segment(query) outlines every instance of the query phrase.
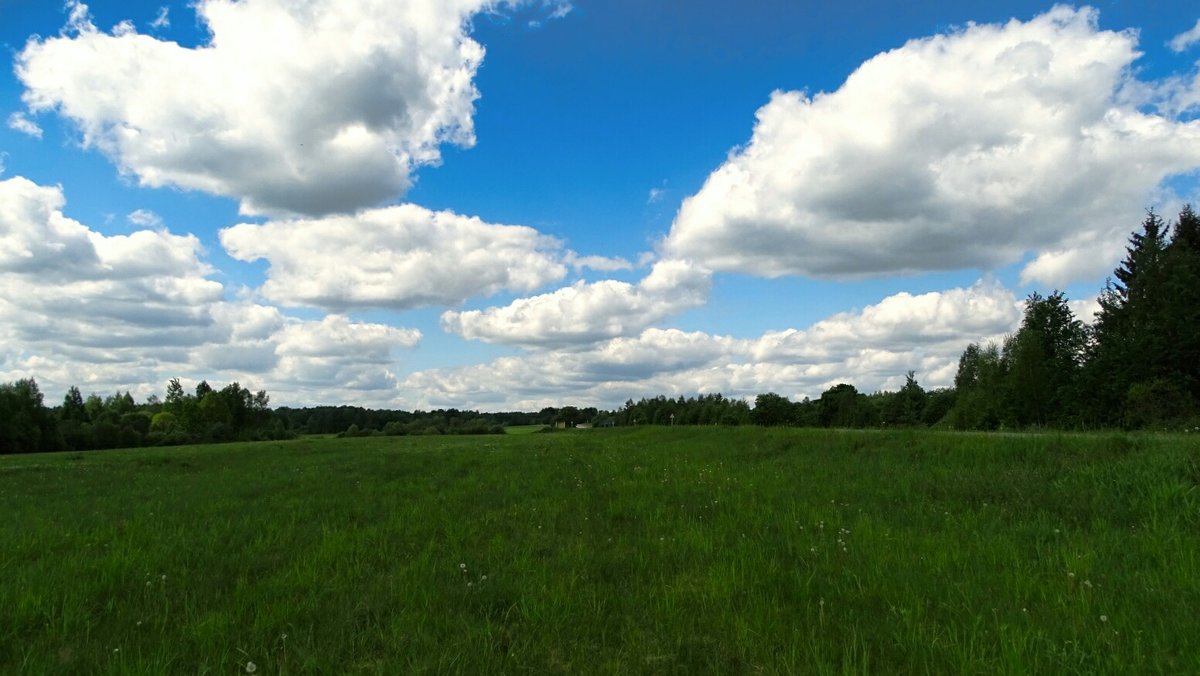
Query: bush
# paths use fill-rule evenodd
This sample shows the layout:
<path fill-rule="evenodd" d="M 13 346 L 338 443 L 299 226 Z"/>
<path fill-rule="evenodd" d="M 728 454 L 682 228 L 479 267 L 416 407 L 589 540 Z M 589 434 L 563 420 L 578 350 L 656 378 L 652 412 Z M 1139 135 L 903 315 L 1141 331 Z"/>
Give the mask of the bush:
<path fill-rule="evenodd" d="M 1182 422 L 1195 414 L 1197 410 L 1196 404 L 1190 393 L 1178 382 L 1162 378 L 1132 385 L 1127 392 L 1124 410 L 1124 423 L 1127 428 L 1140 428 L 1164 426 L 1173 426 Z"/>

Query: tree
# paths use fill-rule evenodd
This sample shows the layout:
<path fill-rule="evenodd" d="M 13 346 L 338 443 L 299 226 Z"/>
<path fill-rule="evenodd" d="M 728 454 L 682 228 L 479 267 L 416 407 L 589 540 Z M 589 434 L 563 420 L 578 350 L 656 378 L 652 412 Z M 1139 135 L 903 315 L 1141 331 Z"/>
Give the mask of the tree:
<path fill-rule="evenodd" d="M 43 398 L 35 380 L 31 378 L 21 380 L 8 384 L 0 384 L 0 453 L 22 453 L 53 450 L 58 448 L 56 428 L 48 410 L 44 407 Z"/>
<path fill-rule="evenodd" d="M 898 391 L 889 396 L 882 412 L 882 420 L 885 425 L 907 427 L 919 425 L 923 423 L 922 415 L 925 408 L 927 396 L 925 392 L 917 382 L 914 371 L 908 371 L 906 375 L 906 384 Z"/>
<path fill-rule="evenodd" d="M 555 422 L 563 423 L 567 427 L 575 427 L 581 420 L 581 414 L 578 408 L 574 406 L 563 406 L 558 412 L 555 418 Z"/>
<path fill-rule="evenodd" d="M 1164 369 L 1153 375 L 1176 381 L 1181 388 L 1188 393 L 1190 401 L 1200 401 L 1200 218 L 1188 204 L 1181 212 L 1174 228 L 1174 236 L 1168 246 L 1163 258 L 1165 285 L 1162 301 L 1164 305 L 1162 327 Z"/>
<path fill-rule="evenodd" d="M 1167 244 L 1168 228 L 1159 216 L 1150 209 L 1139 230 L 1131 234 L 1125 257 L 1114 271 L 1115 282 L 1111 277 L 1097 298 L 1100 308 L 1095 317 L 1084 380 L 1088 394 L 1088 416 L 1095 424 L 1114 424 L 1120 420 L 1127 392 L 1133 384 L 1151 379 L 1161 369 L 1162 305 L 1164 290 L 1163 259 Z"/>
<path fill-rule="evenodd" d="M 956 390 L 955 403 L 950 412 L 950 424 L 957 429 L 981 429 L 988 430 L 998 428 L 1004 419 L 1004 383 L 1007 372 L 1007 365 L 1001 356 L 999 348 L 992 342 L 983 348 L 973 343 L 966 348 L 961 356 L 955 380 Z"/>
<path fill-rule="evenodd" d="M 762 426 L 775 426 L 786 425 L 791 422 L 792 404 L 786 397 L 773 393 L 759 394 L 755 400 L 755 405 L 751 412 L 751 419 L 754 424 Z"/>
<path fill-rule="evenodd" d="M 80 423 L 87 422 L 89 418 L 85 407 L 84 400 L 80 391 L 76 386 L 70 386 L 66 394 L 60 412 L 60 419 L 64 421 L 75 421 Z"/>
<path fill-rule="evenodd" d="M 877 414 L 864 395 L 860 394 L 854 386 L 844 383 L 840 383 L 823 392 L 817 403 L 817 416 L 819 424 L 824 427 L 865 427 L 875 423 Z"/>
<path fill-rule="evenodd" d="M 1005 355 L 1008 366 L 1007 393 L 1009 397 L 1009 410 L 1015 424 L 1022 426 L 1061 424 L 1078 411 L 1077 381 L 1089 337 L 1081 321 L 1075 318 L 1064 294 L 1056 292 L 1047 298 L 1033 292 L 1026 301 L 1025 314 L 1020 329 L 1005 345 Z"/>
<path fill-rule="evenodd" d="M 178 378 L 174 378 L 169 381 L 166 392 L 165 405 L 168 410 L 175 411 L 182 405 L 186 395 Z"/>

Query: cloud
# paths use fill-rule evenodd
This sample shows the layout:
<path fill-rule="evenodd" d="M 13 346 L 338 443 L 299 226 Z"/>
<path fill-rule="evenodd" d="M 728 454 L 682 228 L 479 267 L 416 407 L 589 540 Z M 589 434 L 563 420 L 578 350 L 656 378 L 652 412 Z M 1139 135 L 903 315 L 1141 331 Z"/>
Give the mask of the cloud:
<path fill-rule="evenodd" d="M 295 386 L 317 389 L 336 383 L 339 390 L 361 391 L 382 390 L 390 393 L 397 381 L 393 372 L 393 350 L 416 347 L 421 337 L 420 332 L 412 329 L 399 329 L 384 325 L 355 323 L 342 316 L 331 315 L 318 322 L 291 322 L 277 335 L 279 362 L 272 376 Z"/>
<path fill-rule="evenodd" d="M 491 307 L 485 310 L 449 311 L 442 314 L 442 325 L 445 330 L 472 340 L 529 346 L 577 346 L 636 333 L 662 319 L 707 302 L 712 279 L 709 272 L 684 261 L 670 260 L 656 263 L 649 274 L 636 285 L 615 280 L 586 283 L 582 281 L 546 294 L 516 300 L 504 307 Z"/>
<path fill-rule="evenodd" d="M 23 112 L 13 112 L 7 119 L 7 124 L 9 128 L 37 139 L 41 139 L 43 135 L 43 131 L 37 123 L 30 119 Z"/>
<path fill-rule="evenodd" d="M 261 291 L 271 301 L 293 306 L 304 305 L 343 311 L 352 308 L 376 307 L 402 309 L 431 305 L 455 305 L 473 296 L 490 295 L 502 290 L 528 292 L 563 278 L 567 270 L 558 259 L 561 243 L 528 227 L 488 224 L 477 218 L 405 205 L 363 211 L 351 216 L 333 216 L 320 219 L 275 221 L 264 224 L 241 224 L 219 231 L 220 243 L 233 258 L 245 261 L 265 259 L 271 264 Z"/>
<path fill-rule="evenodd" d="M 1059 6 L 1033 20 L 996 25 L 970 25 L 956 32 L 913 41 L 864 62 L 837 91 L 810 96 L 799 92 L 776 92 L 759 112 L 751 141 L 711 174 L 700 191 L 684 201 L 663 247 L 666 255 L 690 258 L 717 271 L 737 271 L 764 276 L 799 275 L 839 279 L 1004 266 L 1034 252 L 1022 280 L 1057 285 L 1105 273 L 1120 256 L 1123 240 L 1167 178 L 1200 167 L 1200 121 L 1185 122 L 1142 108 L 1131 67 L 1137 57 L 1135 32 L 1098 31 L 1096 11 Z"/>
<path fill-rule="evenodd" d="M 451 369 L 431 369 L 410 374 L 399 384 L 400 400 L 416 408 L 455 406 L 469 408 L 534 410 L 551 405 L 558 406 L 571 402 L 587 405 L 609 406 L 647 388 L 649 380 L 703 367 L 730 354 L 734 339 L 672 329 L 649 329 L 634 337 L 613 339 L 584 350 L 556 350 L 496 359 L 489 363 Z M 674 385 L 660 384 L 654 395 L 673 392 Z"/>
<path fill-rule="evenodd" d="M 753 346 L 751 353 L 757 361 L 822 360 L 848 358 L 864 349 L 881 350 L 902 350 L 949 341 L 958 342 L 972 335 L 974 340 L 1003 333 L 1020 322 L 1023 306 L 1011 292 L 993 280 L 982 280 L 971 287 L 916 295 L 900 292 L 860 311 L 838 313 L 802 331 L 792 329 L 764 334 Z"/>
<path fill-rule="evenodd" d="M 487 3 L 483 0 L 412 0 L 388 2 L 369 0 L 313 0 L 304 4 L 279 0 L 200 0 L 194 5 L 199 20 L 212 35 L 208 43 L 193 49 L 138 33 L 129 23 L 110 34 L 95 29 L 84 4 L 71 2 L 68 26 L 60 36 L 31 39 L 16 59 L 16 73 L 26 89 L 23 100 L 31 111 L 54 111 L 78 125 L 84 146 L 97 148 L 146 187 L 175 186 L 239 199 L 244 214 L 287 213 L 314 215 L 349 212 L 394 198 L 409 188 L 415 168 L 439 163 L 441 144 L 473 145 L 474 77 L 485 50 L 467 35 L 467 19 Z"/>
<path fill-rule="evenodd" d="M 196 237 L 145 230 L 126 235 L 104 236 L 63 215 L 64 199 L 61 188 L 40 186 L 22 177 L 0 181 L 0 284 L 6 290 L 0 303 L 0 345 L 6 355 L 64 356 L 87 371 L 118 363 L 135 373 L 150 360 L 181 358 L 188 347 L 219 339 L 221 330 L 207 309 L 222 300 L 222 285 L 207 278 L 213 270 L 198 257 L 202 249 Z"/>
<path fill-rule="evenodd" d="M 564 18 L 573 11 L 574 8 L 571 2 L 560 1 L 547 3 L 554 7 L 548 16 L 548 18 L 552 20 Z"/>
<path fill-rule="evenodd" d="M 1200 19 L 1196 24 L 1189 30 L 1177 35 L 1168 42 L 1168 46 L 1176 53 L 1182 53 L 1192 46 L 1200 42 Z"/>
<path fill-rule="evenodd" d="M 171 24 L 169 16 L 169 7 L 165 6 L 160 7 L 156 16 L 149 24 L 152 29 L 160 29 L 169 28 Z"/>
<path fill-rule="evenodd" d="M 659 395 L 684 396 L 719 392 L 732 397 L 751 397 L 771 390 L 793 398 L 814 397 L 838 382 L 850 382 L 863 391 L 900 388 L 907 370 L 917 371 L 919 381 L 927 388 L 952 385 L 958 359 L 967 343 L 1000 339 L 1020 325 L 1021 301 L 994 280 L 982 280 L 969 287 L 917 295 L 898 293 L 860 310 L 835 314 L 806 328 L 769 332 L 753 340 L 657 328 L 588 345 L 536 350 L 469 367 L 418 371 L 399 383 L 400 401 L 413 408 L 442 406 L 531 409 L 567 403 L 611 408 L 630 398 Z"/>
<path fill-rule="evenodd" d="M 227 300 L 222 284 L 209 278 L 214 273 L 196 236 L 172 234 L 156 222 L 155 229 L 114 236 L 99 233 L 63 214 L 66 199 L 60 186 L 41 186 L 20 176 L 0 181 L 0 289 L 0 382 L 35 376 L 50 399 L 74 383 L 86 392 L 131 389 L 140 397 L 158 393 L 169 378 L 238 380 L 270 391 L 276 403 L 356 399 L 357 403 L 390 401 L 395 384 L 396 352 L 414 347 L 420 339 L 419 331 L 354 321 L 338 315 L 307 321 L 284 316 L 278 309 L 243 300 Z"/>
<path fill-rule="evenodd" d="M 138 209 L 128 214 L 127 219 L 131 224 L 144 228 L 159 228 L 163 226 L 163 222 L 161 217 L 153 211 L 144 209 Z"/>
<path fill-rule="evenodd" d="M 617 257 L 612 258 L 595 255 L 581 255 L 573 251 L 568 251 L 564 257 L 564 263 L 577 271 L 588 269 L 605 272 L 611 272 L 625 270 L 632 270 L 634 266 L 631 262 L 623 258 Z"/>

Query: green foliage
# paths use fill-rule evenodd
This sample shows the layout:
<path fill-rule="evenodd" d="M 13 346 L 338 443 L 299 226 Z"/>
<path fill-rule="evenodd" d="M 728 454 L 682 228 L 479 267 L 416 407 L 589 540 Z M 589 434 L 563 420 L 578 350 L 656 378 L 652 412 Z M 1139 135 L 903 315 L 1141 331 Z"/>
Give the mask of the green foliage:
<path fill-rule="evenodd" d="M 92 393 L 85 400 L 77 387 L 69 387 L 60 407 L 53 412 L 46 410 L 36 384 L 32 379 L 0 385 L 0 453 L 126 448 L 148 445 L 176 445 L 201 441 L 223 441 L 288 438 L 290 433 L 268 407 L 269 399 L 264 391 L 253 394 L 235 382 L 216 392 L 204 382 L 196 389 L 205 393 L 200 399 L 185 394 L 177 378 L 169 381 L 165 402 L 152 397 L 144 405 L 138 405 L 128 390 L 105 397 Z"/>
<path fill-rule="evenodd" d="M 757 395 L 755 405 L 751 412 L 751 419 L 754 424 L 762 426 L 777 426 L 793 424 L 793 407 L 791 402 L 783 396 L 773 393 Z"/>
<path fill-rule="evenodd" d="M 961 356 L 955 380 L 956 390 L 956 404 L 950 415 L 951 426 L 960 430 L 970 429 L 991 430 L 997 429 L 1003 421 L 1005 400 L 1004 385 L 1008 370 L 1007 365 L 1002 359 L 999 348 L 991 343 L 982 348 L 976 344 L 969 345 Z"/>
<path fill-rule="evenodd" d="M 616 426 L 663 425 L 671 424 L 671 416 L 675 416 L 675 423 L 682 425 L 739 425 L 752 423 L 751 408 L 741 399 L 729 399 L 718 393 L 686 398 L 681 396 L 675 399 L 662 396 L 641 399 L 637 402 L 628 399 L 623 407 L 611 415 L 599 414 L 598 418 L 611 419 Z"/>
<path fill-rule="evenodd" d="M 1200 391 L 1200 366 L 1195 363 L 1200 354 L 1200 257 L 1195 247 L 1198 227 L 1196 216 L 1189 205 L 1181 212 L 1173 238 L 1169 236 L 1170 228 L 1153 212 L 1149 213 L 1140 230 L 1131 235 L 1126 257 L 1114 272 L 1117 281 L 1110 280 L 1100 295 L 1093 338 L 1083 379 L 1087 395 L 1083 398 L 1088 418 L 1096 424 L 1114 425 L 1147 418 L 1149 411 L 1131 412 L 1127 410 L 1131 387 L 1166 379 L 1176 382 L 1191 393 L 1189 400 L 1194 402 Z"/>
<path fill-rule="evenodd" d="M 1088 337 L 1082 322 L 1075 318 L 1063 293 L 1057 292 L 1046 298 L 1034 292 L 1026 301 L 1024 320 L 1018 332 L 1006 343 L 1004 359 L 1007 364 L 1006 382 L 1010 420 L 1015 426 L 1061 426 L 1075 417 L 1078 394 L 1078 381 Z"/>
<path fill-rule="evenodd" d="M 87 422 L 89 419 L 82 395 L 79 389 L 72 385 L 65 396 L 59 415 L 60 419 L 64 421 L 76 421 L 82 423 Z"/>
<path fill-rule="evenodd" d="M 10 384 L 0 384 L 0 453 L 24 453 L 48 450 L 57 450 L 58 440 L 56 428 L 51 417 L 43 404 L 43 397 L 34 379 L 22 379 Z"/>
<path fill-rule="evenodd" d="M 957 429 L 995 429 L 999 427 L 1141 427 L 1183 424 L 1200 415 L 1200 220 L 1189 205 L 1182 210 L 1173 230 L 1153 210 L 1130 237 L 1126 255 L 1098 297 L 1100 309 L 1090 330 L 1074 317 L 1064 295 L 1056 292 L 1047 298 L 1035 293 L 1027 300 L 1023 322 L 1017 333 L 1006 338 L 1002 354 L 971 344 L 962 355 L 956 380 L 957 399 L 949 419 Z"/>
<path fill-rule="evenodd" d="M 918 383 L 915 376 L 915 372 L 909 371 L 906 375 L 906 383 L 900 390 L 887 398 L 883 408 L 881 421 L 884 426 L 893 427 L 912 427 L 927 424 L 924 419 L 924 415 L 928 399 L 926 392 Z"/>
<path fill-rule="evenodd" d="M 1177 425 L 1189 419 L 1197 409 L 1196 402 L 1181 381 L 1161 378 L 1151 381 L 1132 385 L 1127 394 L 1124 408 L 1125 414 L 1125 426 L 1129 428 L 1152 428 Z"/>
<path fill-rule="evenodd" d="M 823 427 L 849 428 L 875 426 L 879 421 L 879 413 L 865 395 L 860 394 L 854 386 L 841 383 L 824 392 L 816 403 L 818 424 Z"/>

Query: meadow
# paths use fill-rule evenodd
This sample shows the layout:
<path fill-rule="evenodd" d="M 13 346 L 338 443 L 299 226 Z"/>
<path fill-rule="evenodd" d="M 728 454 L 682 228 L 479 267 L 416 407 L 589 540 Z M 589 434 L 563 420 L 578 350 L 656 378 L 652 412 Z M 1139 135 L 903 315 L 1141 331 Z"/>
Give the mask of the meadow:
<path fill-rule="evenodd" d="M 676 427 L 574 431 L 477 437 L 398 437 L 323 439 L 0 458 L 0 674 L 595 673 L 605 674 L 796 673 L 1200 673 L 1200 444 L 1194 435 L 983 434 Z"/>

